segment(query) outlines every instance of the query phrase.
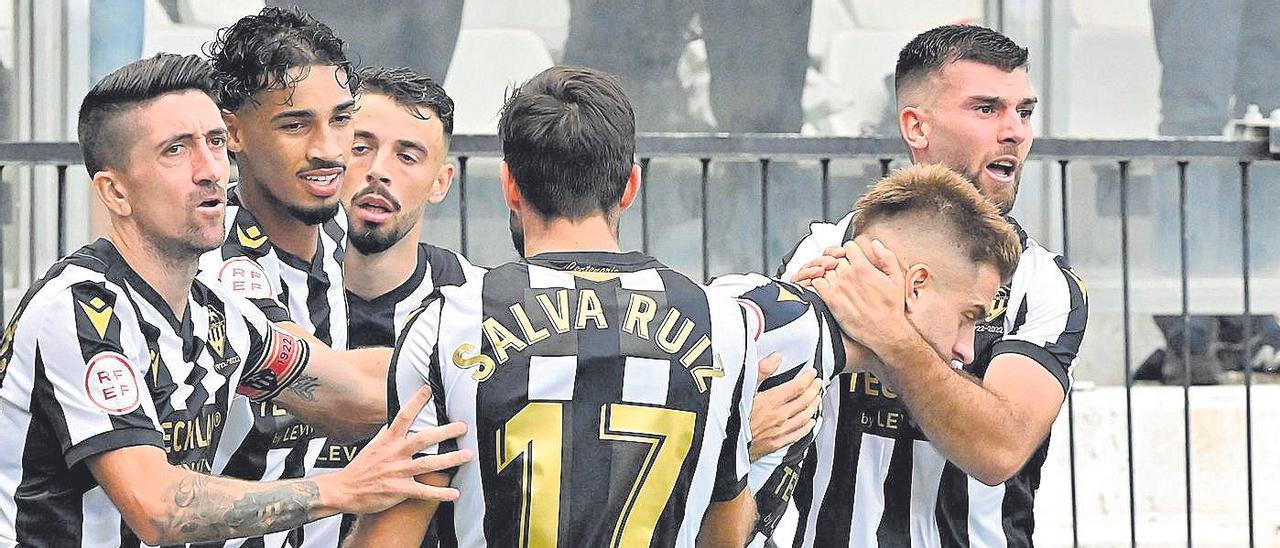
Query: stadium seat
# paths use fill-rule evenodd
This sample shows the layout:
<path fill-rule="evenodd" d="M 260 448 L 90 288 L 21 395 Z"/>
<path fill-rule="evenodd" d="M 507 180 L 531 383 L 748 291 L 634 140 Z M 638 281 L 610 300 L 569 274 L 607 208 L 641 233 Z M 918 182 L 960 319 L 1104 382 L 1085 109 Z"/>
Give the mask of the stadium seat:
<path fill-rule="evenodd" d="M 205 0 L 178 0 L 177 4 L 182 24 L 203 26 L 216 29 L 231 25 L 243 16 L 258 13 L 265 5 L 264 0 L 220 0 L 216 2 Z"/>
<path fill-rule="evenodd" d="M 850 93 L 853 102 L 843 109 L 831 115 L 829 128 L 833 135 L 856 136 L 865 134 L 870 127 L 879 124 L 892 99 L 886 78 L 891 78 L 899 51 L 915 34 L 910 31 L 851 30 L 839 33 L 832 37 L 822 71 L 823 75 Z M 820 128 L 824 124 L 814 123 Z"/>
<path fill-rule="evenodd" d="M 498 116 L 507 89 L 554 65 L 552 58 L 540 37 L 531 30 L 511 29 L 463 29 L 460 34 L 444 87 L 455 101 L 455 134 L 496 134 Z"/>
<path fill-rule="evenodd" d="M 148 57 L 160 52 L 183 54 L 199 54 L 204 43 L 214 39 L 216 28 L 203 26 L 180 24 L 172 21 L 158 0 L 146 0 L 142 57 Z"/>
<path fill-rule="evenodd" d="M 907 0 L 885 1 L 843 0 L 858 27 L 865 29 L 908 31 L 915 34 L 931 28 L 964 20 L 982 21 L 984 11 L 983 0 Z"/>
<path fill-rule="evenodd" d="M 839 0 L 813 0 L 808 48 L 809 58 L 821 60 L 827 52 L 832 36 L 840 32 L 856 28 L 853 19 Z"/>
<path fill-rule="evenodd" d="M 463 5 L 463 11 L 461 28 L 468 30 L 519 29 L 532 31 L 540 37 L 547 49 L 558 54 L 562 52 L 568 32 L 569 18 L 569 0 L 466 0 Z"/>

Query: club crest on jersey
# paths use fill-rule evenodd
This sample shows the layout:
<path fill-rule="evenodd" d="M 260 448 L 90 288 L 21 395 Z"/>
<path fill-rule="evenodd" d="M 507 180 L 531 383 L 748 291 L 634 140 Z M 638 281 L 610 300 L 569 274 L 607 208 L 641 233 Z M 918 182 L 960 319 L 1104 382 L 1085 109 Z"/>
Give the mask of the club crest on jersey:
<path fill-rule="evenodd" d="M 271 284 L 265 271 L 256 261 L 246 257 L 233 257 L 224 262 L 218 273 L 218 279 L 222 285 L 234 294 L 248 298 L 262 299 L 273 298 Z"/>
<path fill-rule="evenodd" d="M 225 317 L 220 314 L 217 310 L 210 308 L 208 318 L 209 322 L 208 339 L 208 344 L 217 358 L 221 358 L 225 356 L 225 334 L 226 326 Z"/>
<path fill-rule="evenodd" d="M 989 311 L 985 321 L 988 322 L 993 322 L 1002 317 L 1006 312 L 1010 295 L 1010 287 L 1007 285 L 1003 285 L 998 290 L 991 303 Z"/>
<path fill-rule="evenodd" d="M 89 361 L 85 377 L 85 391 L 90 401 L 101 410 L 112 415 L 121 415 L 130 413 L 139 407 L 141 400 L 141 389 L 133 368 L 125 357 L 117 352 L 106 351 L 98 354 Z"/>
<path fill-rule="evenodd" d="M 254 224 L 246 228 L 236 225 L 236 232 L 237 238 L 241 246 L 251 249 L 258 249 L 269 240 L 266 235 L 262 233 L 260 228 Z"/>

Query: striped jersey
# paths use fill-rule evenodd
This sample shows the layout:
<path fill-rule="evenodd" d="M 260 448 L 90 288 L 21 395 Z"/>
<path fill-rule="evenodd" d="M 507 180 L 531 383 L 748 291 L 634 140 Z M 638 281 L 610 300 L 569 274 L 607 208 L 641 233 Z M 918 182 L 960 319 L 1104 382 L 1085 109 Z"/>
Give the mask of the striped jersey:
<path fill-rule="evenodd" d="M 220 248 L 201 257 L 201 274 L 235 294 L 249 299 L 273 322 L 289 321 L 299 325 L 335 350 L 347 349 L 347 307 L 342 278 L 342 264 L 346 243 L 345 214 L 341 211 L 320 226 L 315 255 L 308 259 L 296 257 L 274 246 L 256 218 L 242 203 L 236 185 L 228 189 L 226 212 L 226 238 Z M 318 456 L 343 451 L 339 446 L 331 445 L 323 435 L 273 403 L 252 403 L 244 400 L 232 408 L 227 434 L 219 450 L 219 474 L 252 481 L 298 478 L 333 470 L 317 467 Z M 287 544 L 294 547 L 337 548 L 341 517 L 335 516 L 310 523 L 301 528 L 247 541 L 228 541 L 226 547 L 243 546 L 247 548 L 275 548 Z"/>
<path fill-rule="evenodd" d="M 86 458 L 129 446 L 150 445 L 164 449 L 171 464 L 203 473 L 215 471 L 215 451 L 227 427 L 229 408 L 246 398 L 235 394 L 244 366 L 261 362 L 280 334 L 254 306 L 217 286 L 193 281 L 183 318 L 176 317 L 170 307 L 125 261 L 110 241 L 101 239 L 64 258 L 28 290 L 0 342 L 0 445 L 6 448 L 0 454 L 0 546 L 139 546 L 139 542 L 87 467 Z"/>
<path fill-rule="evenodd" d="M 437 517 L 442 545 L 692 546 L 710 502 L 731 500 L 746 487 L 750 407 L 757 380 L 757 342 L 767 327 L 758 306 L 738 300 L 731 290 L 700 285 L 641 253 L 546 253 L 488 271 L 481 278 L 439 290 L 407 324 L 391 366 L 391 414 L 422 385 L 431 385 L 435 397 L 414 424 L 416 430 L 457 420 L 469 424 L 466 435 L 428 450 L 441 453 L 462 446 L 477 456 L 458 469 L 451 484 L 462 492 L 450 518 Z M 791 312 L 813 315 L 811 307 L 798 306 Z"/>
<path fill-rule="evenodd" d="M 468 279 L 481 275 L 482 269 L 472 265 L 462 256 L 451 250 L 419 242 L 416 267 L 406 282 L 387 292 L 368 301 L 347 290 L 350 348 L 381 347 L 392 347 L 410 314 L 420 308 L 422 302 L 439 287 L 460 285 Z M 346 466 L 364 444 L 330 445 L 329 452 L 320 454 L 317 467 L 338 468 Z M 343 515 L 340 537 L 345 538 L 354 522 L 355 515 Z M 441 507 L 447 507 L 450 503 L 442 503 Z"/>
<path fill-rule="evenodd" d="M 914 423 L 903 401 L 870 373 L 840 375 L 839 384 L 823 397 L 823 423 L 805 460 L 795 496 L 800 518 L 793 546 L 908 546 L 917 547 L 950 546 L 1023 547 L 1032 545 L 1034 496 L 1049 443 L 1047 438 L 1020 472 L 1002 485 L 990 487 L 970 477 L 945 458 Z M 981 380 L 994 356 L 1009 353 L 1025 355 L 1050 372 L 1067 392 L 1070 386 L 1070 373 L 1084 333 L 1087 316 L 1087 298 L 1084 285 L 1062 257 L 1043 249 L 1011 218 L 1024 250 L 1011 282 L 998 291 L 987 318 L 975 327 L 975 360 L 963 369 Z M 827 248 L 851 239 L 851 214 L 834 224 L 816 223 L 784 263 L 782 277 L 788 278 Z"/>

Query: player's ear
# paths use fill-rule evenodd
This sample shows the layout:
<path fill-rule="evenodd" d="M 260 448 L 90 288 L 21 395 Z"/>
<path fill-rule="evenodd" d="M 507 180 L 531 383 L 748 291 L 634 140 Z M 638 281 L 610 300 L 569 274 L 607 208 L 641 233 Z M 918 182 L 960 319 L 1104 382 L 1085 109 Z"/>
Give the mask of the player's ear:
<path fill-rule="evenodd" d="M 131 214 L 132 208 L 129 202 L 129 192 L 119 174 L 112 167 L 94 173 L 90 185 L 99 200 L 112 215 L 125 218 Z"/>
<path fill-rule="evenodd" d="M 908 268 L 905 275 L 904 285 L 906 309 L 909 313 L 915 305 L 917 306 L 922 297 L 932 284 L 936 282 L 932 274 L 931 268 L 926 263 L 915 263 Z"/>
<path fill-rule="evenodd" d="M 639 193 L 639 190 L 642 183 L 641 169 L 639 165 L 633 164 L 627 179 L 626 185 L 617 210 L 619 212 L 623 211 L 630 207 L 634 202 Z"/>
<path fill-rule="evenodd" d="M 441 167 L 432 185 L 427 197 L 428 202 L 434 204 L 439 204 L 444 200 L 451 186 L 455 171 L 455 166 L 449 163 L 445 163 Z"/>
<path fill-rule="evenodd" d="M 514 178 L 510 172 L 508 165 L 504 159 L 499 165 L 499 174 L 503 192 L 504 198 L 509 209 L 515 212 L 520 211 L 523 206 L 523 200 Z"/>
<path fill-rule="evenodd" d="M 900 132 L 905 142 L 914 155 L 915 151 L 923 150 L 928 147 L 928 141 L 929 127 L 922 110 L 914 106 L 906 106 L 899 111 L 899 120 Z"/>
<path fill-rule="evenodd" d="M 235 113 L 224 109 L 221 112 L 224 123 L 227 127 L 227 148 L 230 152 L 237 153 L 243 152 L 244 148 L 243 139 L 243 129 L 241 121 Z"/>

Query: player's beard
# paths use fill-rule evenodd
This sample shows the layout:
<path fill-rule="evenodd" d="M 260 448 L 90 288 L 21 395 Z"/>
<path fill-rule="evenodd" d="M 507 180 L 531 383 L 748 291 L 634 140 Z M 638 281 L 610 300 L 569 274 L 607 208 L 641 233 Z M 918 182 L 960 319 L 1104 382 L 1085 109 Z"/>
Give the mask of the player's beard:
<path fill-rule="evenodd" d="M 513 210 L 509 214 L 509 222 L 510 230 L 513 246 L 520 257 L 525 257 L 525 246 L 523 228 L 520 220 Z"/>
<path fill-rule="evenodd" d="M 372 255 L 385 251 L 401 241 L 414 226 L 414 222 L 402 222 L 390 230 L 380 231 L 374 227 L 361 231 L 353 230 L 349 235 L 349 242 L 363 255 Z"/>

